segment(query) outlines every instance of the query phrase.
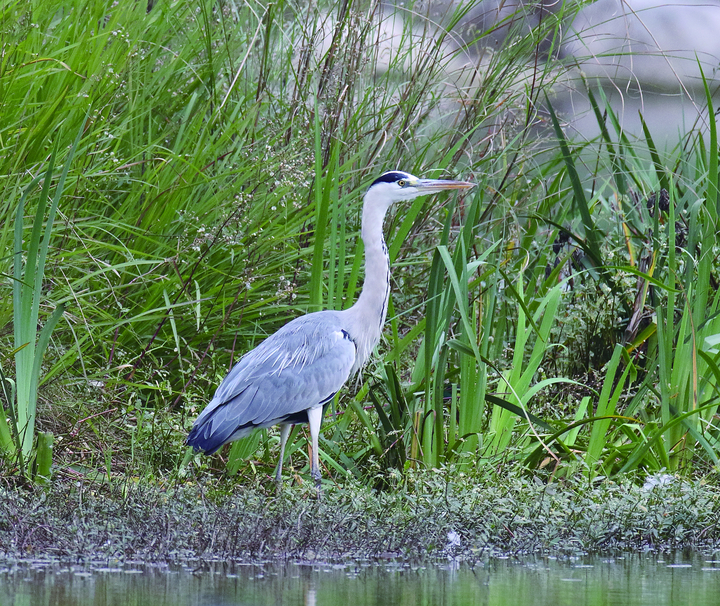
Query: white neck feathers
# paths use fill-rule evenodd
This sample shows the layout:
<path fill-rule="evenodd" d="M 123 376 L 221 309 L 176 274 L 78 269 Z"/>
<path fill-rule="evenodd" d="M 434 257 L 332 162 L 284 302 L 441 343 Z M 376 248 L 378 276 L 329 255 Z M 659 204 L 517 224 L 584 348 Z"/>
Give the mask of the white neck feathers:
<path fill-rule="evenodd" d="M 352 370 L 353 374 L 361 369 L 380 340 L 383 325 L 385 321 L 390 287 L 390 271 L 388 251 L 383 236 L 383 222 L 389 205 L 373 196 L 371 188 L 365 196 L 362 220 L 362 237 L 365 248 L 365 278 L 362 291 L 356 303 L 347 311 L 348 331 L 357 348 L 357 357 Z"/>

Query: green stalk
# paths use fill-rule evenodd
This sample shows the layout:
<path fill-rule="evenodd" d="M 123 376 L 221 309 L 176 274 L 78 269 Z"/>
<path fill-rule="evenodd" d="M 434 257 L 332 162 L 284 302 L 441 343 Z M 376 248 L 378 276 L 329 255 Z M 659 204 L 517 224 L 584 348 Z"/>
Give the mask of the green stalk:
<path fill-rule="evenodd" d="M 65 182 L 76 150 L 83 132 L 81 127 L 69 152 L 51 203 L 43 235 L 43 226 L 57 149 L 52 152 L 45 175 L 26 255 L 26 261 L 23 268 L 23 223 L 25 203 L 28 195 L 38 180 L 33 181 L 26 190 L 18 205 L 15 228 L 15 251 L 13 292 L 14 314 L 14 328 L 16 348 L 20 348 L 15 355 L 17 392 L 16 411 L 23 458 L 27 461 L 33 448 L 38 388 L 42 360 L 53 330 L 64 310 L 64 305 L 58 305 L 46 323 L 36 341 L 36 328 L 38 323 L 40 302 L 43 295 L 44 274 L 53 226 L 59 202 L 63 194 Z"/>
<path fill-rule="evenodd" d="M 598 400 L 595 417 L 608 417 L 615 415 L 616 405 L 623 390 L 626 379 L 631 366 L 627 365 L 621 376 L 614 391 L 613 387 L 618 369 L 622 356 L 623 348 L 618 344 L 615 348 L 611 359 L 607 367 L 602 389 Z M 599 460 L 608 439 L 607 431 L 610 425 L 610 417 L 594 422 L 586 454 L 586 460 L 591 477 L 597 473 L 595 465 Z"/>
<path fill-rule="evenodd" d="M 326 245 L 325 236 L 327 227 L 332 184 L 335 178 L 333 171 L 337 166 L 337 151 L 336 146 L 332 144 L 331 161 L 327 166 L 327 173 L 323 165 L 322 142 L 322 127 L 320 121 L 320 108 L 316 100 L 314 116 L 315 166 L 314 192 L 315 210 L 314 242 L 310 282 L 310 288 L 309 311 L 320 311 L 323 307 L 323 289 L 324 255 Z"/>
<path fill-rule="evenodd" d="M 551 104 L 546 96 L 548 108 L 554 128 L 571 183 L 574 195 L 574 199 L 580 212 L 585 231 L 588 247 L 587 251 L 595 266 L 600 269 L 604 267 L 601 250 L 602 237 L 592 218 L 586 196 L 575 165 L 575 161 Z"/>
<path fill-rule="evenodd" d="M 716 116 L 713 107 L 712 93 L 706 78 L 701 64 L 698 60 L 698 65 L 700 70 L 706 95 L 707 111 L 710 139 L 708 162 L 708 166 L 706 198 L 710 215 L 716 223 L 720 214 L 720 191 L 718 187 L 718 142 Z"/>

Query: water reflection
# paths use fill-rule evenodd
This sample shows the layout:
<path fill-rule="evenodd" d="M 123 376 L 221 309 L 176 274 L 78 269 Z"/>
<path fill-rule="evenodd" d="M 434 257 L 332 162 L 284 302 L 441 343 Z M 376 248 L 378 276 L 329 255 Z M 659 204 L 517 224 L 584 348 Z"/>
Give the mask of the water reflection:
<path fill-rule="evenodd" d="M 209 606 L 278 604 L 359 606 L 372 605 L 436 605 L 458 606 L 467 604 L 555 606 L 560 604 L 585 605 L 714 605 L 720 602 L 720 558 L 698 554 L 678 554 L 672 557 L 630 555 L 610 558 L 495 558 L 472 566 L 455 562 L 424 566 L 400 562 L 378 563 L 367 560 L 342 563 L 323 562 L 280 564 L 272 562 L 178 562 L 174 563 L 104 562 L 69 564 L 51 560 L 21 561 L 0 561 L 0 604 L 14 606 L 45 605 L 60 606 L 79 605 L 106 606 L 144 604 L 176 606 Z"/>

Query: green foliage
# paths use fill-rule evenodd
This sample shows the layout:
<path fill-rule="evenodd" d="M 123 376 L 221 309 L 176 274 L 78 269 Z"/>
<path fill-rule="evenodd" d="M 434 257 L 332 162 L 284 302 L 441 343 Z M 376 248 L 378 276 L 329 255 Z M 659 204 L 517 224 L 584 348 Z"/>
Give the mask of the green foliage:
<path fill-rule="evenodd" d="M 43 183 L 27 247 L 23 247 L 24 235 L 24 214 L 27 199 L 39 183 L 41 177 L 36 177 L 27 187 L 18 204 L 14 224 L 12 299 L 15 363 L 15 381 L 5 376 L 0 366 L 0 381 L 3 385 L 7 411 L 0 405 L 0 449 L 16 459 L 22 474 L 30 472 L 27 465 L 34 448 L 38 392 L 43 357 L 48 347 L 52 333 L 65 310 L 65 303 L 56 304 L 38 335 L 37 329 L 40 313 L 40 305 L 44 300 L 45 272 L 53 225 L 66 180 L 80 136 L 80 131 L 71 147 L 52 199 L 49 199 L 57 148 L 53 150 L 46 170 L 42 178 Z M 35 468 L 31 475 L 44 483 L 50 478 L 51 454 L 53 438 L 51 433 L 45 432 L 38 435 Z M 8 393 L 7 384 L 12 384 L 12 389 Z"/>
<path fill-rule="evenodd" d="M 492 53 L 479 51 L 487 31 L 461 45 L 450 45 L 450 31 L 414 27 L 411 19 L 398 20 L 391 52 L 378 44 L 380 3 L 329 2 L 313 5 L 158 1 L 148 13 L 145 2 L 13 2 L 1 9 L 7 51 L 0 62 L 0 323 L 3 408 L 0 417 L 0 446 L 28 470 L 35 436 L 53 433 L 55 465 L 111 479 L 115 470 L 155 476 L 179 468 L 186 429 L 234 361 L 292 317 L 318 308 L 347 309 L 362 288 L 362 243 L 358 236 L 362 193 L 372 175 L 396 167 L 427 176 L 463 176 L 478 183 L 470 196 L 418 199 L 389 217 L 385 230 L 394 272 L 386 340 L 360 380 L 335 402 L 321 441 L 321 461 L 335 479 L 348 475 L 390 487 L 412 467 L 455 465 L 464 471 L 502 458 L 561 474 L 608 475 L 637 468 L 686 472 L 717 464 L 718 346 L 718 144 L 709 90 L 710 133 L 689 135 L 687 145 L 662 158 L 646 125 L 644 141 L 630 141 L 599 87 L 588 91 L 602 133 L 598 141 L 581 145 L 568 140 L 552 107 L 546 127 L 538 109 L 558 74 L 551 62 L 536 62 L 564 15 L 549 16 L 533 31 L 510 37 Z M 276 462 L 278 435 L 270 430 L 249 436 L 210 461 L 193 458 L 205 470 L 226 470 L 241 482 L 268 478 Z M 304 473 L 308 460 L 304 431 L 295 429 L 288 445 L 286 468 Z M 50 440 L 44 436 L 34 464 L 40 477 L 49 477 Z M 462 73 L 469 52 L 478 64 Z"/>

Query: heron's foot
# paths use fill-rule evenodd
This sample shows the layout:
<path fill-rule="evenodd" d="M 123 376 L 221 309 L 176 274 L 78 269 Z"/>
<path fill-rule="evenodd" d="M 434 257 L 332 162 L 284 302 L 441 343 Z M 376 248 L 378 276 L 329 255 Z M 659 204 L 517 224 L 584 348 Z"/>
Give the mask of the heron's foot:
<path fill-rule="evenodd" d="M 280 464 L 277 465 L 274 476 L 274 480 L 276 487 L 276 494 L 280 494 L 282 487 L 282 468 Z"/>
<path fill-rule="evenodd" d="M 314 481 L 317 493 L 318 499 L 321 495 L 321 474 L 319 470 L 313 469 L 311 472 L 311 476 Z"/>
<path fill-rule="evenodd" d="M 283 464 L 282 456 L 278 461 L 274 471 L 274 478 L 276 483 L 281 483 L 282 479 L 282 472 Z"/>

